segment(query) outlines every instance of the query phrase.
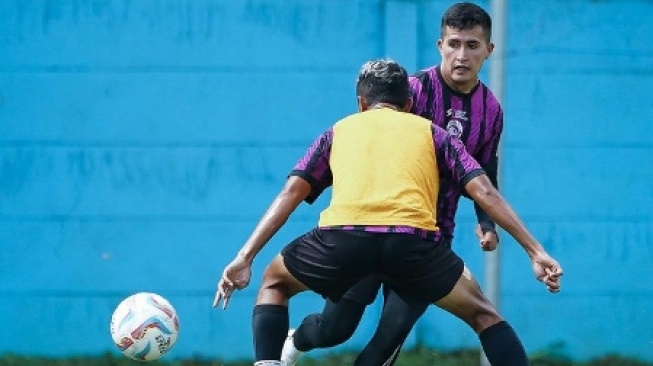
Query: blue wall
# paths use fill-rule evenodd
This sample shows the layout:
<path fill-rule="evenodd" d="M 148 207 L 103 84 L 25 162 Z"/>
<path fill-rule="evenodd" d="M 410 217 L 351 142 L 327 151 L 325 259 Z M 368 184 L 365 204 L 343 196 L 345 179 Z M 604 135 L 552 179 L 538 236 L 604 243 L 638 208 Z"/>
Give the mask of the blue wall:
<path fill-rule="evenodd" d="M 440 61 L 434 46 L 442 13 L 452 1 L 333 0 L 239 1 L 164 0 L 153 2 L 121 0 L 7 0 L 0 2 L 0 313 L 11 314 L 0 328 L 0 352 L 62 356 L 113 351 L 107 327 L 114 306 L 124 297 L 136 291 L 156 291 L 169 299 L 179 311 L 183 331 L 170 357 L 201 355 L 231 359 L 251 357 L 250 313 L 264 265 L 289 239 L 311 227 L 326 201 L 300 209 L 255 263 L 254 283 L 234 297 L 227 312 L 210 308 L 219 275 L 283 183 L 285 176 L 307 145 L 335 120 L 355 110 L 353 80 L 362 61 L 389 55 L 414 70 Z M 650 42 L 652 3 L 648 1 L 526 1 L 510 2 L 507 21 L 506 127 L 502 149 L 502 190 L 519 213 L 566 269 L 563 293 L 551 296 L 534 280 L 525 255 L 505 233 L 502 237 L 501 310 L 521 335 L 530 354 L 550 350 L 583 359 L 611 352 L 653 359 L 653 264 L 653 123 L 653 103 L 648 95 L 653 81 L 653 47 Z M 408 345 L 420 342 L 442 348 L 477 347 L 476 335 L 451 316 L 432 308 L 415 328 Z M 474 240 L 472 207 L 466 203 L 461 209 L 455 247 L 482 282 L 483 256 Z M 372 333 L 379 310 L 378 300 L 371 308 L 352 341 L 336 349 L 360 349 Z M 319 296 L 305 293 L 292 301 L 292 324 L 322 306 Z"/>

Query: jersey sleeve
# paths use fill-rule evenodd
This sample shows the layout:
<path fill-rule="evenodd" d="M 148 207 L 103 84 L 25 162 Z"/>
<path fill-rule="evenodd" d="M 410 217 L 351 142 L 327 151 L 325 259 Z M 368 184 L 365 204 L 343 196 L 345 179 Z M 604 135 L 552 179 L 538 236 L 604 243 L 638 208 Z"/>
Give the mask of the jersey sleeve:
<path fill-rule="evenodd" d="M 427 97 L 426 92 L 424 86 L 424 81 L 422 77 L 419 77 L 424 73 L 419 73 L 421 74 L 410 76 L 409 79 L 409 84 L 411 89 L 412 105 L 410 112 L 413 114 L 424 117 L 425 118 L 430 119 L 426 114 L 426 109 Z"/>
<path fill-rule="evenodd" d="M 297 176 L 303 179 L 309 183 L 311 187 L 311 191 L 305 201 L 311 205 L 322 193 L 326 189 L 332 185 L 333 178 L 329 162 L 331 149 L 333 138 L 333 129 L 331 128 L 316 139 L 303 156 L 295 165 L 289 176 Z"/>
<path fill-rule="evenodd" d="M 497 165 L 498 156 L 497 158 L 499 145 L 503 130 L 503 112 L 500 108 L 497 112 L 496 117 L 490 128 L 489 134 L 491 137 L 484 145 L 481 150 L 477 153 L 475 157 L 477 160 L 483 167 L 488 166 Z"/>
<path fill-rule="evenodd" d="M 433 124 L 431 126 L 434 144 L 436 151 L 436 159 L 440 176 L 451 179 L 463 186 L 469 181 L 474 178 L 485 173 L 477 161 L 468 153 L 460 139 L 454 138 L 441 128 Z"/>

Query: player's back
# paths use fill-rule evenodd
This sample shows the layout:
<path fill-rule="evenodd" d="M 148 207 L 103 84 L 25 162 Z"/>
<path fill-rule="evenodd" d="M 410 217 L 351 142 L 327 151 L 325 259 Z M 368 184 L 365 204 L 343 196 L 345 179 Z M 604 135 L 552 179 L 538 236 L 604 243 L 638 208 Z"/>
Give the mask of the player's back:
<path fill-rule="evenodd" d="M 329 164 L 333 174 L 333 188 L 331 205 L 321 214 L 320 226 L 345 225 L 385 225 L 410 226 L 434 231 L 435 201 L 439 179 L 436 161 L 435 149 L 430 121 L 415 115 L 386 108 L 370 110 L 350 116 L 336 123 L 333 128 L 333 139 Z"/>

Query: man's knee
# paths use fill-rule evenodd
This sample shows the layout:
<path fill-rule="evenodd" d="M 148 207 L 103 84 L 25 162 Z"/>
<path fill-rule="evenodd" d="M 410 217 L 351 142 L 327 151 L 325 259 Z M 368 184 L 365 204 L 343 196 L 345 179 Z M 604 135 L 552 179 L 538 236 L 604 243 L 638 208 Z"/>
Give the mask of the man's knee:
<path fill-rule="evenodd" d="M 258 293 L 257 304 L 270 304 L 287 305 L 289 299 L 297 293 L 306 288 L 289 273 L 283 262 L 282 255 L 277 255 L 264 271 L 262 283 Z"/>
<path fill-rule="evenodd" d="M 350 321 L 340 321 L 333 319 L 330 321 L 322 321 L 321 326 L 323 337 L 324 347 L 333 347 L 342 344 L 351 338 L 356 329 L 358 323 Z"/>

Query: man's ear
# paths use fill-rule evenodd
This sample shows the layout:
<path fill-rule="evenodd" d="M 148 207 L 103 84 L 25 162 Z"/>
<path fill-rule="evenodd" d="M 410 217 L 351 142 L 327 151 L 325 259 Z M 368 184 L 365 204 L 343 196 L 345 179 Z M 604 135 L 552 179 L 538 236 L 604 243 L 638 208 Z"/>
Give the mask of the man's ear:
<path fill-rule="evenodd" d="M 489 57 L 492 53 L 495 47 L 495 45 L 491 42 L 487 44 L 487 49 L 488 53 L 486 57 L 487 60 Z"/>
<path fill-rule="evenodd" d="M 365 111 L 370 108 L 366 100 L 361 96 L 357 96 L 358 111 L 361 112 Z"/>
<path fill-rule="evenodd" d="M 411 108 L 412 110 L 413 103 L 413 99 L 411 98 L 409 98 L 406 104 L 402 110 L 402 111 L 406 112 L 410 112 Z"/>

